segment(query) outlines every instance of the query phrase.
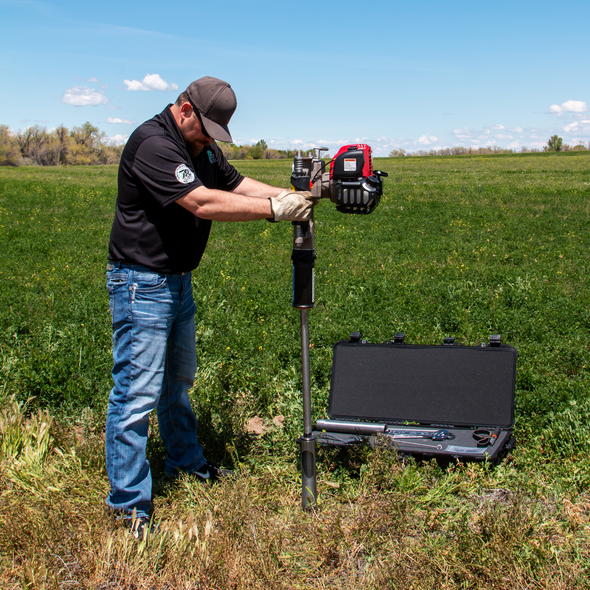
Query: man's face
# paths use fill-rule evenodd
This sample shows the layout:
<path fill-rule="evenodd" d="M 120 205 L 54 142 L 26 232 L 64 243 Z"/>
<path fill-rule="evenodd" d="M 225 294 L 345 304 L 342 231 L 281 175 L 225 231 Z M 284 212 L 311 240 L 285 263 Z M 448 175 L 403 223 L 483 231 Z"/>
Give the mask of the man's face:
<path fill-rule="evenodd" d="M 190 116 L 188 109 L 184 110 L 183 115 L 183 120 L 181 126 L 181 133 L 190 152 L 193 157 L 198 156 L 202 151 L 206 147 L 213 143 L 214 139 L 206 135 L 199 119 L 195 111 L 191 107 L 190 112 Z"/>

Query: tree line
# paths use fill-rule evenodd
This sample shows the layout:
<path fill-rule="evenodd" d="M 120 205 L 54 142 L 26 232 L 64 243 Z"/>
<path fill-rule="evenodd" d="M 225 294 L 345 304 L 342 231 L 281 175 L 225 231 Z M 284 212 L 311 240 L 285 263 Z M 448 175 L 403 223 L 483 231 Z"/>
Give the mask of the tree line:
<path fill-rule="evenodd" d="M 114 145 L 108 141 L 106 134 L 87 121 L 80 127 L 74 127 L 70 131 L 63 125 L 51 131 L 36 125 L 17 132 L 12 132 L 6 125 L 0 125 L 0 166 L 43 165 L 85 165 L 118 164 L 124 145 Z M 412 152 L 399 148 L 391 151 L 388 157 L 470 155 L 549 152 L 586 151 L 590 148 L 581 143 L 573 146 L 564 143 L 561 137 L 553 135 L 542 149 L 523 146 L 519 149 L 502 148 L 497 146 L 475 148 L 459 146 Z M 266 159 L 289 159 L 295 156 L 296 150 L 271 149 L 265 140 L 259 140 L 255 145 L 218 144 L 227 160 Z M 311 155 L 314 150 L 305 150 L 304 155 Z"/>
<path fill-rule="evenodd" d="M 42 166 L 59 165 L 87 165 L 118 164 L 123 147 L 110 144 L 106 138 L 106 134 L 87 121 L 80 127 L 74 127 L 71 131 L 62 125 L 54 130 L 48 130 L 39 126 L 32 126 L 18 132 L 12 132 L 6 125 L 0 125 L 0 166 L 38 165 Z"/>
<path fill-rule="evenodd" d="M 59 165 L 85 165 L 118 164 L 124 145 L 113 145 L 106 139 L 106 134 L 87 121 L 80 127 L 75 127 L 71 130 L 61 126 L 53 130 L 48 130 L 39 126 L 32 126 L 18 132 L 12 132 L 6 125 L 0 125 L 0 166 L 11 166 L 34 165 L 44 166 Z M 264 139 L 253 145 L 219 144 L 220 149 L 229 160 L 259 159 L 277 159 L 294 158 L 295 150 L 270 149 Z"/>
<path fill-rule="evenodd" d="M 495 154 L 528 153 L 553 152 L 565 151 L 586 151 L 590 150 L 590 141 L 587 148 L 583 143 L 573 146 L 564 143 L 561 137 L 554 135 L 549 139 L 547 143 L 542 149 L 523 146 L 519 149 L 503 148 L 496 146 L 477 147 L 479 148 L 457 146 L 448 148 L 437 149 L 433 149 L 429 151 L 421 150 L 409 153 L 402 149 L 394 149 L 389 153 L 389 157 L 424 156 L 474 155 Z"/>
<path fill-rule="evenodd" d="M 296 154 L 298 150 L 291 150 L 269 149 L 266 140 L 261 140 L 253 145 L 239 145 L 221 143 L 219 146 L 225 156 L 229 160 L 260 159 L 280 159 L 293 158 Z M 312 154 L 313 150 L 302 152 L 306 155 Z"/>

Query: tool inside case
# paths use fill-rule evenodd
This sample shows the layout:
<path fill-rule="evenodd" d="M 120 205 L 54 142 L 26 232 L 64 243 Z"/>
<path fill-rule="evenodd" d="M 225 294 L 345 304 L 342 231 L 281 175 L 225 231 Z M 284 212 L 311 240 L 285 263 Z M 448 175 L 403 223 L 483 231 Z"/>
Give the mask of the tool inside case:
<path fill-rule="evenodd" d="M 358 331 L 347 341 L 338 342 L 334 347 L 328 415 L 330 419 L 317 421 L 315 428 L 320 444 L 342 446 L 366 442 L 384 442 L 406 454 L 482 460 L 499 460 L 513 445 L 514 403 L 517 350 L 502 343 L 500 335 L 491 335 L 489 342 L 476 346 L 457 345 L 454 338 L 448 338 L 440 345 L 406 345 L 404 334 L 396 334 L 394 340 L 376 344 L 362 340 Z"/>

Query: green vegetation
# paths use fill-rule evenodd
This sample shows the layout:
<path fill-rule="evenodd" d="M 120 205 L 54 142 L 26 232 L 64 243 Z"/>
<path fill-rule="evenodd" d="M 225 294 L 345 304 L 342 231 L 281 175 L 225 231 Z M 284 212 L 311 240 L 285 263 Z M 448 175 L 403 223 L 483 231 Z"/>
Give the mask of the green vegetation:
<path fill-rule="evenodd" d="M 5 588 L 429 588 L 590 588 L 590 370 L 590 300 L 589 291 L 590 155 L 586 150 L 532 154 L 376 159 L 375 168 L 389 172 L 381 205 L 371 216 L 343 216 L 327 201 L 317 205 L 316 308 L 310 313 L 311 367 L 315 417 L 324 417 L 328 398 L 332 345 L 359 328 L 369 341 L 379 342 L 403 331 L 410 343 L 438 343 L 451 334 L 466 344 L 480 343 L 496 332 L 519 350 L 515 426 L 518 447 L 496 468 L 483 464 L 439 465 L 400 460 L 386 449 L 361 449 L 345 454 L 321 449 L 318 467 L 319 504 L 311 514 L 301 512 L 297 438 L 302 432 L 298 313 L 291 308 L 291 224 L 215 224 L 207 253 L 193 279 L 196 303 L 199 368 L 192 396 L 200 421 L 200 435 L 209 457 L 237 470 L 236 480 L 208 489 L 186 479 L 172 484 L 163 479 L 163 451 L 154 419 L 149 451 L 155 479 L 155 508 L 164 533 L 138 545 L 103 507 L 107 486 L 102 435 L 110 380 L 110 326 L 104 275 L 108 238 L 116 193 L 116 166 L 0 168 L 0 587 Z M 292 162 L 252 160 L 235 163 L 244 174 L 287 188 Z M 244 425 L 256 415 L 265 422 L 265 433 L 254 437 Z"/>
<path fill-rule="evenodd" d="M 564 147 L 563 144 L 563 139 L 557 135 L 553 135 L 548 141 L 545 151 L 552 151 L 557 152 L 562 151 Z"/>
<path fill-rule="evenodd" d="M 118 163 L 124 146 L 111 145 L 106 138 L 106 134 L 87 121 L 80 127 L 75 127 L 70 131 L 62 126 L 50 131 L 39 126 L 28 127 L 17 133 L 12 132 L 6 125 L 0 125 L 0 166 L 18 166 L 31 164 L 43 166 L 58 165 L 80 165 L 113 164 Z"/>
<path fill-rule="evenodd" d="M 252 145 L 247 144 L 241 145 L 219 143 L 220 148 L 228 160 L 248 160 L 252 159 L 256 160 L 263 159 L 278 159 L 293 158 L 296 152 L 295 150 L 281 150 L 269 148 L 265 140 L 259 140 L 256 144 Z M 314 150 L 308 150 L 309 153 Z"/>
<path fill-rule="evenodd" d="M 80 127 L 75 127 L 70 131 L 62 125 L 53 131 L 37 126 L 27 127 L 22 131 L 14 132 L 4 125 L 0 125 L 0 166 L 19 166 L 32 164 L 42 166 L 65 165 L 103 165 L 118 164 L 124 145 L 112 145 L 105 133 L 87 121 Z M 269 148 L 265 140 L 261 140 L 253 145 L 240 145 L 220 143 L 219 146 L 227 158 L 231 160 L 286 159 L 295 156 L 295 150 L 281 150 Z"/>

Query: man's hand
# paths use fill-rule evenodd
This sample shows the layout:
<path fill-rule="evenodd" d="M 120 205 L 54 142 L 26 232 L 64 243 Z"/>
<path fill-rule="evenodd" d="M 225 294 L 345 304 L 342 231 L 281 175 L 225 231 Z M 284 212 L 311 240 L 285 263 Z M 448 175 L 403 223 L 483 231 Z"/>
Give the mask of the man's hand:
<path fill-rule="evenodd" d="M 290 190 L 284 190 L 275 197 L 270 197 L 271 207 L 273 216 L 272 221 L 279 221 L 283 220 L 292 221 L 305 221 L 310 217 L 312 209 L 315 203 L 313 199 L 310 191 L 294 192 Z"/>

